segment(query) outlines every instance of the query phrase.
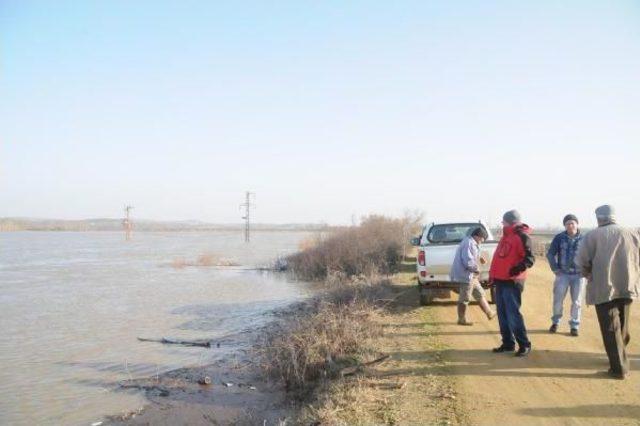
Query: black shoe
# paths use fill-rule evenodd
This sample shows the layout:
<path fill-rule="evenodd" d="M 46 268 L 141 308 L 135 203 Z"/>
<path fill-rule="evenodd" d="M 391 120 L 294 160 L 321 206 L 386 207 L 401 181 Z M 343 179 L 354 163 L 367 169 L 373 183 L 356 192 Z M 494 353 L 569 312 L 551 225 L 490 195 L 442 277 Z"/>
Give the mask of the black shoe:
<path fill-rule="evenodd" d="M 572 328 L 570 331 L 570 335 L 575 337 L 579 336 L 579 332 L 577 328 Z"/>
<path fill-rule="evenodd" d="M 516 357 L 526 357 L 531 351 L 531 347 L 529 346 L 527 347 L 520 347 L 515 354 Z"/>
<path fill-rule="evenodd" d="M 500 346 L 492 349 L 492 352 L 496 353 L 513 352 L 515 351 L 515 347 L 506 347 L 503 345 Z"/>
<path fill-rule="evenodd" d="M 607 372 L 607 374 L 611 377 L 615 379 L 622 380 L 626 379 L 629 375 L 629 373 L 616 372 L 611 368 L 609 368 Z"/>
<path fill-rule="evenodd" d="M 550 328 L 549 327 L 549 332 L 552 333 L 556 333 L 558 328 L 558 324 L 552 324 Z"/>

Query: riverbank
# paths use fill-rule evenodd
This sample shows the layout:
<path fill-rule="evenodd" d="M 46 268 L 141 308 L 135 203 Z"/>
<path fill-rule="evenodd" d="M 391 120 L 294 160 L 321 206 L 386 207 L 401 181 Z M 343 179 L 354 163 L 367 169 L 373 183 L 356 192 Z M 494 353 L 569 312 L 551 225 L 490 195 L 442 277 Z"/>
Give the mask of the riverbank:
<path fill-rule="evenodd" d="M 144 410 L 110 419 L 115 423 L 138 424 L 233 424 L 245 422 L 252 424 L 304 423 L 309 424 L 395 423 L 420 409 L 420 418 L 442 418 L 448 422 L 456 418 L 451 402 L 455 399 L 450 381 L 436 376 L 418 379 L 409 374 L 390 374 L 391 370 L 408 362 L 394 352 L 408 344 L 398 331 L 406 327 L 421 327 L 420 344 L 436 351 L 438 344 L 425 324 L 433 323 L 427 310 L 420 309 L 415 281 L 415 258 L 403 258 L 408 249 L 406 239 L 418 222 L 417 218 L 392 219 L 379 216 L 369 216 L 359 225 L 320 239 L 287 259 L 297 276 L 318 281 L 323 289 L 316 297 L 278 312 L 274 321 L 251 336 L 252 350 L 236 355 L 232 364 L 227 361 L 203 367 L 182 369 L 154 378 L 121 383 L 119 391 L 143 390 L 151 404 Z M 407 391 L 422 402 L 403 408 L 399 404 L 407 401 Z M 423 395 L 425 382 L 429 388 L 427 396 Z M 436 356 L 431 362 L 439 362 Z"/>
<path fill-rule="evenodd" d="M 279 312 L 275 321 L 264 329 L 247 337 L 253 341 L 253 348 L 211 365 L 177 370 L 157 377 L 122 383 L 118 391 L 143 391 L 149 403 L 145 409 L 108 418 L 108 423 L 117 425 L 234 424 L 390 424 L 406 423 L 421 419 L 434 424 L 460 424 L 464 422 L 457 405 L 456 380 L 439 374 L 414 374 L 423 370 L 425 361 L 436 369 L 445 363 L 441 353 L 446 348 L 437 336 L 438 325 L 430 310 L 420 307 L 415 281 L 414 260 L 409 258 L 401 266 L 401 270 L 387 279 L 357 282 L 355 292 L 341 291 L 338 297 L 334 289 L 326 292 L 313 301 L 295 305 Z M 274 354 L 265 354 L 265 342 L 274 342 L 274 337 L 282 336 L 291 326 L 314 318 L 320 310 L 311 305 L 336 300 L 341 309 L 348 309 L 355 317 L 348 320 L 371 330 L 357 334 L 371 337 L 358 343 L 359 347 L 328 362 L 317 363 L 307 352 L 304 358 L 317 369 L 315 373 L 305 370 L 309 382 L 293 384 L 273 371 L 274 366 L 263 364 Z M 429 352 L 426 358 L 406 353 L 419 353 L 418 349 Z M 302 355 L 298 354 L 296 362 L 300 367 Z M 212 382 L 204 385 L 206 377 Z"/>
<path fill-rule="evenodd" d="M 462 328 L 456 324 L 455 299 L 439 300 L 427 308 L 419 305 L 412 258 L 401 265 L 402 270 L 383 283 L 385 295 L 374 307 L 376 314 L 368 319 L 378 325 L 382 331 L 367 344 L 376 353 L 390 356 L 382 362 L 348 371 L 355 373 L 322 378 L 310 385 L 312 392 L 302 398 L 300 393 L 287 391 L 282 381 L 267 379 L 260 365 L 251 357 L 208 367 L 204 370 L 186 369 L 161 378 L 163 384 L 178 383 L 178 389 L 163 397 L 154 387 L 146 390 L 151 406 L 141 414 L 115 424 L 321 424 L 325 425 L 380 424 L 492 425 L 497 423 L 554 425 L 575 424 L 600 424 L 604 421 L 617 425 L 636 425 L 640 414 L 640 397 L 635 390 L 640 382 L 640 375 L 634 373 L 625 381 L 612 380 L 605 373 L 608 364 L 602 344 L 594 308 L 584 308 L 580 337 L 571 337 L 563 327 L 557 335 L 547 333 L 553 277 L 544 259 L 539 259 L 531 271 L 523 298 L 523 310 L 534 350 L 526 359 L 490 352 L 500 341 L 497 322 L 487 320 L 474 305 L 469 314 L 475 326 Z M 208 389 L 194 384 L 204 373 L 234 382 L 234 388 L 216 382 Z M 629 348 L 633 370 L 638 369 L 638 358 L 634 355 L 637 344 L 632 338 Z M 640 327 L 640 319 L 631 316 L 631 331 Z M 240 383 L 250 383 L 256 388 L 236 386 Z M 306 315 L 304 310 L 287 315 Z"/>

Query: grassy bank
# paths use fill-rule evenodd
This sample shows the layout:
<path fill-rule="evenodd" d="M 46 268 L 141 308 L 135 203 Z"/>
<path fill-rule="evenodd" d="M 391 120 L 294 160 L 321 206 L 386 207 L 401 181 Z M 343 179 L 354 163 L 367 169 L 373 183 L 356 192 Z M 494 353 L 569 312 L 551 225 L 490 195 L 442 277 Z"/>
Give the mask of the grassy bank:
<path fill-rule="evenodd" d="M 435 395 L 451 394 L 444 378 L 411 379 L 410 372 L 393 370 L 403 362 L 396 352 L 403 337 L 397 331 L 406 326 L 418 327 L 416 335 L 411 337 L 413 344 L 437 352 L 437 344 L 430 332 L 434 328 L 426 310 L 420 309 L 415 284 L 415 259 L 406 259 L 408 236 L 415 232 L 419 221 L 408 219 L 393 219 L 372 215 L 364 220 L 361 225 L 338 231 L 289 258 L 289 264 L 297 275 L 306 279 L 321 280 L 325 290 L 321 295 L 289 311 L 280 318 L 258 346 L 264 372 L 271 378 L 282 382 L 293 399 L 297 400 L 299 409 L 295 415 L 294 423 L 313 424 L 394 424 L 410 417 L 428 418 L 428 423 L 438 423 L 442 418 L 444 424 L 456 423 L 451 400 L 431 398 L 429 407 L 424 407 L 424 385 Z M 415 406 L 407 407 L 407 400 L 418 400 Z M 416 408 L 424 411 L 416 415 Z"/>

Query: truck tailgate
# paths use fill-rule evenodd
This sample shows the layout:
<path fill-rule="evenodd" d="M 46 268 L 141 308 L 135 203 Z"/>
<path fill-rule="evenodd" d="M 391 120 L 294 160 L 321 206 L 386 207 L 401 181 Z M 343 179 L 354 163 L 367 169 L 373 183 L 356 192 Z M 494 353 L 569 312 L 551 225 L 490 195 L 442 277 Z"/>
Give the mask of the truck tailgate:
<path fill-rule="evenodd" d="M 425 268 L 427 272 L 426 280 L 437 280 L 448 279 L 451 268 L 455 255 L 457 244 L 436 245 L 434 244 L 421 247 L 425 252 Z M 480 280 L 488 280 L 488 272 L 493 255 L 497 246 L 497 242 L 489 242 L 481 245 L 481 255 L 487 260 L 486 264 L 480 266 Z"/>

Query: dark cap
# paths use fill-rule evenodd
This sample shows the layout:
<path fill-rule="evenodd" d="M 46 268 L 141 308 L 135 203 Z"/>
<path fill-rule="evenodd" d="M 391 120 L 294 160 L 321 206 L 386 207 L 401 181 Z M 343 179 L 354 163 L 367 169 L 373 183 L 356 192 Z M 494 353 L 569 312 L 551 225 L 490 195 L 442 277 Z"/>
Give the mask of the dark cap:
<path fill-rule="evenodd" d="M 563 225 L 566 225 L 567 222 L 572 220 L 576 222 L 576 223 L 580 223 L 579 222 L 577 218 L 574 214 L 567 214 L 563 219 Z"/>
<path fill-rule="evenodd" d="M 598 219 L 610 219 L 615 217 L 615 210 L 613 206 L 605 204 L 606 205 L 599 206 L 595 211 L 596 215 Z"/>
<path fill-rule="evenodd" d="M 515 210 L 510 210 L 503 214 L 503 221 L 510 225 L 512 225 L 516 223 L 521 222 L 521 218 L 520 214 L 517 210 L 513 209 Z"/>

